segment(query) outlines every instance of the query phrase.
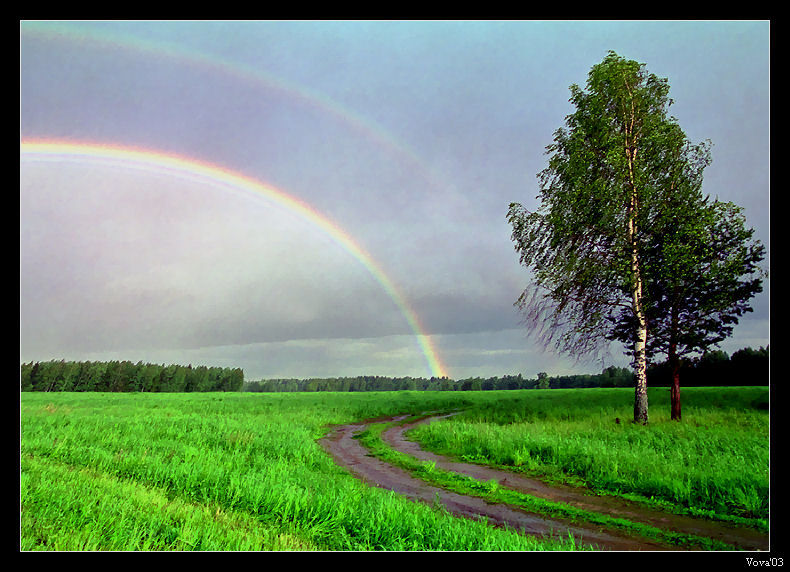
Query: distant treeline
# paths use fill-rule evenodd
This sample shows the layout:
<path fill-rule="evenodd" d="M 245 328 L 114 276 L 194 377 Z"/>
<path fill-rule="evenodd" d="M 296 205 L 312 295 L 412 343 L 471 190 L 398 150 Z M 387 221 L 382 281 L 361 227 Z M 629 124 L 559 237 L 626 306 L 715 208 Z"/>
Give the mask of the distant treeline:
<path fill-rule="evenodd" d="M 597 375 L 579 375 L 550 378 L 544 373 L 539 374 L 537 378 L 524 378 L 521 374 L 484 378 L 479 377 L 457 380 L 433 377 L 429 379 L 408 377 L 367 376 L 330 378 L 286 379 L 273 379 L 245 382 L 244 392 L 311 392 L 324 391 L 345 392 L 390 391 L 412 390 L 419 391 L 474 391 L 585 387 L 627 387 L 633 384 L 633 373 L 625 368 L 609 367 Z"/>
<path fill-rule="evenodd" d="M 298 379 L 273 379 L 245 382 L 243 369 L 200 366 L 167 365 L 125 361 L 95 362 L 53 361 L 22 363 L 20 370 L 22 391 L 76 391 L 133 392 L 202 392 L 225 391 L 266 392 L 316 392 L 321 391 L 350 392 L 411 390 L 418 391 L 471 391 L 613 387 L 633 387 L 634 375 L 630 369 L 611 366 L 600 373 L 551 377 L 541 372 L 536 378 L 524 378 L 521 374 L 485 378 L 477 377 L 464 379 L 369 376 Z M 769 348 L 745 348 L 734 352 L 732 356 L 723 351 L 712 351 L 699 358 L 684 361 L 680 371 L 681 387 L 704 386 L 767 386 L 769 382 Z M 654 387 L 670 386 L 671 382 L 670 366 L 665 362 L 653 365 L 648 370 L 648 385 Z"/>
<path fill-rule="evenodd" d="M 699 358 L 683 361 L 680 370 L 680 386 L 769 386 L 769 347 L 761 347 L 756 350 L 749 347 L 735 351 L 730 357 L 726 352 L 719 350 L 708 352 Z M 668 363 L 664 362 L 651 366 L 648 370 L 648 386 L 671 386 L 671 371 Z"/>
<path fill-rule="evenodd" d="M 587 374 L 549 377 L 546 373 L 541 373 L 535 378 L 524 378 L 521 374 L 484 378 L 479 377 L 457 380 L 445 378 L 427 378 L 371 376 L 299 379 L 293 378 L 244 382 L 244 392 L 311 392 L 324 391 L 347 392 L 414 390 L 419 391 L 480 391 L 553 388 L 633 387 L 634 375 L 630 369 L 612 366 L 605 369 L 599 374 Z M 725 351 L 713 351 L 699 358 L 685 361 L 680 373 L 682 386 L 741 386 L 769 385 L 769 349 L 761 347 L 758 351 L 748 348 L 736 351 L 731 358 Z M 658 387 L 671 385 L 670 371 L 666 362 L 650 366 L 648 373 L 648 385 Z"/>
<path fill-rule="evenodd" d="M 57 361 L 22 363 L 21 368 L 21 391 L 126 392 L 195 392 L 242 391 L 244 383 L 243 369 L 200 366 L 167 365 L 125 361 L 94 362 Z"/>

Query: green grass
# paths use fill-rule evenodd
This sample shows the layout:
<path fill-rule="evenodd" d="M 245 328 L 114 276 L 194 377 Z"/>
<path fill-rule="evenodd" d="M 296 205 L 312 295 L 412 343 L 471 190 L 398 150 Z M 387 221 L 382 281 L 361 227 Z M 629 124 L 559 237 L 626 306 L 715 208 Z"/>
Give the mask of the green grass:
<path fill-rule="evenodd" d="M 481 481 L 463 474 L 437 468 L 435 462 L 419 460 L 392 449 L 381 439 L 381 433 L 396 423 L 378 423 L 372 425 L 359 436 L 360 440 L 376 457 L 409 471 L 414 475 L 436 486 L 462 494 L 479 497 L 493 504 L 505 504 L 519 507 L 529 512 L 578 524 L 590 524 L 610 529 L 623 531 L 633 536 L 653 540 L 668 546 L 686 547 L 695 550 L 733 550 L 735 548 L 723 542 L 694 535 L 667 531 L 644 524 L 632 522 L 626 519 L 583 510 L 564 503 L 547 500 L 504 487 L 495 481 Z"/>
<path fill-rule="evenodd" d="M 336 465 L 316 442 L 331 425 L 398 414 L 464 409 L 464 414 L 414 430 L 413 436 L 437 452 L 584 484 L 596 490 L 646 499 L 672 508 L 767 527 L 768 467 L 768 433 L 767 390 L 763 388 L 684 389 L 684 422 L 669 422 L 667 389 L 650 390 L 651 423 L 645 427 L 628 423 L 633 393 L 627 389 L 535 390 L 496 392 L 416 392 L 260 394 L 229 393 L 185 394 L 21 393 L 20 548 L 26 550 L 575 550 L 574 542 L 538 540 L 477 522 L 453 517 L 440 508 L 411 502 L 393 493 L 364 485 Z M 463 483 L 481 494 L 507 494 L 488 483 Z M 426 466 L 432 478 L 450 479 Z"/>
<path fill-rule="evenodd" d="M 502 394 L 499 401 L 482 403 L 462 415 L 415 429 L 411 435 L 428 449 L 484 464 L 500 466 L 575 484 L 583 484 L 596 491 L 652 501 L 675 510 L 746 523 L 763 529 L 767 527 L 769 474 L 769 416 L 762 404 L 767 398 L 767 388 L 690 388 L 683 390 L 683 422 L 669 421 L 668 389 L 656 388 L 649 391 L 651 419 L 647 426 L 630 423 L 632 389 L 592 389 L 527 391 L 508 399 Z"/>
<path fill-rule="evenodd" d="M 22 461 L 23 490 L 22 505 L 22 550 L 234 550 L 238 551 L 261 550 L 315 550 L 314 545 L 287 532 L 287 528 L 267 525 L 248 513 L 227 510 L 217 503 L 195 503 L 157 488 L 83 468 L 79 468 L 45 459 L 24 457 Z"/>
<path fill-rule="evenodd" d="M 24 393 L 21 397 L 21 429 L 20 548 L 27 550 L 569 550 L 574 543 L 540 540 L 451 516 L 442 509 L 408 501 L 393 493 L 362 484 L 333 463 L 317 442 L 330 424 L 419 410 L 470 405 L 461 394 L 424 394 L 407 392 L 378 394 L 176 394 Z"/>

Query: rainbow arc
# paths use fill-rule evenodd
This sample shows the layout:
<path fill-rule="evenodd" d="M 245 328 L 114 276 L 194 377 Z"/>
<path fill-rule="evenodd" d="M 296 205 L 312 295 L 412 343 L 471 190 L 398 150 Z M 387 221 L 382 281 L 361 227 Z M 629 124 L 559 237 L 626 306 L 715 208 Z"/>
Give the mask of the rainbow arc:
<path fill-rule="evenodd" d="M 307 203 L 277 188 L 245 175 L 217 165 L 170 153 L 108 144 L 51 140 L 22 140 L 21 145 L 21 161 L 50 161 L 95 162 L 116 165 L 121 167 L 168 174 L 179 178 L 204 182 L 223 188 L 246 192 L 268 200 L 285 208 L 308 223 L 320 229 L 361 264 L 381 286 L 397 307 L 414 335 L 418 346 L 427 364 L 431 376 L 438 377 L 447 376 L 447 370 L 439 357 L 430 335 L 426 333 L 416 313 L 407 302 L 404 296 L 376 261 L 371 256 L 349 233 Z"/>

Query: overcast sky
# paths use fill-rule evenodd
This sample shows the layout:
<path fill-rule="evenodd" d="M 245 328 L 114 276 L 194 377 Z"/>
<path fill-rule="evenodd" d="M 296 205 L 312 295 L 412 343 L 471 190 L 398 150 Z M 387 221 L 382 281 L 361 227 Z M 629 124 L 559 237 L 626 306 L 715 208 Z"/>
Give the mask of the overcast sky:
<path fill-rule="evenodd" d="M 713 141 L 713 163 L 705 172 L 705 192 L 744 207 L 748 224 L 769 250 L 769 22 L 246 22 L 112 22 L 22 22 L 20 28 L 20 138 L 138 149 L 154 157 L 172 153 L 192 164 L 242 176 L 278 191 L 275 197 L 162 168 L 132 169 L 128 164 L 73 157 L 53 160 L 22 152 L 20 166 L 20 360 L 138 360 L 243 367 L 246 379 L 380 375 L 428 377 L 436 371 L 415 334 L 426 334 L 445 373 L 452 377 L 581 373 L 629 363 L 617 345 L 606 362 L 581 363 L 545 352 L 529 337 L 513 304 L 530 277 L 519 264 L 505 217 L 510 202 L 536 208 L 537 173 L 546 166 L 545 148 L 570 111 L 569 85 L 584 85 L 588 71 L 612 50 L 670 81 L 673 114 L 692 141 Z M 768 283 L 723 350 L 769 345 Z M 276 197 L 294 198 L 348 237 L 366 258 Z"/>

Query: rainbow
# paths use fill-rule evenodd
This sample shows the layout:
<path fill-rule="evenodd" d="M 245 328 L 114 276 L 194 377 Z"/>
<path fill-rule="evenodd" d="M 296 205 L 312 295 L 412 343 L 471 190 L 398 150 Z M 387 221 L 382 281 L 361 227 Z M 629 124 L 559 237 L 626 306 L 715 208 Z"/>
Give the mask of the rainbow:
<path fill-rule="evenodd" d="M 170 153 L 115 145 L 57 140 L 21 140 L 21 160 L 74 161 L 89 161 L 168 174 L 189 180 L 199 181 L 246 192 L 265 198 L 283 207 L 323 232 L 361 263 L 394 302 L 412 330 L 432 376 L 437 377 L 447 376 L 446 369 L 439 358 L 430 336 L 426 334 L 417 315 L 397 288 L 371 256 L 343 229 L 306 203 L 280 190 L 237 172 L 215 165 Z"/>
<path fill-rule="evenodd" d="M 116 31 L 106 32 L 89 25 L 70 22 L 23 21 L 20 26 L 25 35 L 41 38 L 94 46 L 98 49 L 119 49 L 158 58 L 165 58 L 179 65 L 194 66 L 261 88 L 283 94 L 293 101 L 334 117 L 395 157 L 406 163 L 423 177 L 433 189 L 454 191 L 453 186 L 439 175 L 410 147 L 397 139 L 380 125 L 331 99 L 324 94 L 265 72 L 259 69 L 191 48 L 186 49 L 177 44 L 140 37 Z"/>

